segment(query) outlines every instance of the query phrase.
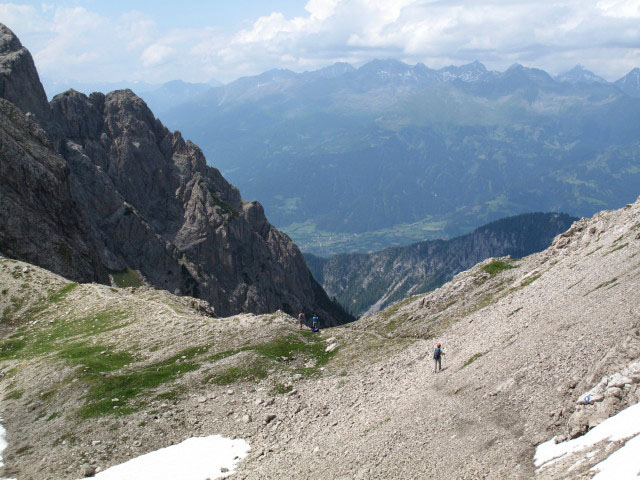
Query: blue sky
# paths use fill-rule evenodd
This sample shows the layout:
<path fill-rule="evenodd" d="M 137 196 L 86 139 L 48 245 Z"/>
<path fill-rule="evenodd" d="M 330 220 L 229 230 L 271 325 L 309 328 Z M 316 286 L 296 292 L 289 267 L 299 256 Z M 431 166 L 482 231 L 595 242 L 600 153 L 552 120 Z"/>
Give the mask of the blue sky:
<path fill-rule="evenodd" d="M 141 1 L 70 0 L 42 2 L 17 0 L 12 2 L 0 2 L 0 21 L 13 30 L 33 55 L 42 77 L 57 82 L 141 81 L 159 83 L 171 80 L 204 81 L 215 79 L 226 82 L 242 76 L 257 74 L 273 68 L 286 68 L 296 71 L 313 70 L 342 60 L 357 66 L 375 58 L 395 58 L 413 64 L 420 62 L 434 68 L 479 60 L 492 69 L 501 70 L 516 62 L 545 69 L 553 74 L 562 73 L 578 63 L 611 81 L 640 66 L 640 0 L 270 0 L 223 1 L 219 0 Z"/>
<path fill-rule="evenodd" d="M 179 2 L 171 1 L 156 1 L 86 0 L 84 1 L 71 1 L 55 2 L 56 5 L 65 5 L 71 7 L 80 6 L 108 17 L 116 18 L 124 12 L 134 10 L 153 17 L 159 27 L 164 29 L 177 28 L 200 28 L 210 26 L 215 26 L 223 30 L 231 31 L 250 25 L 251 21 L 274 12 L 282 12 L 291 17 L 305 14 L 304 6 L 306 2 L 297 0 L 259 0 L 242 2 L 231 0 L 195 0 Z M 33 2 L 19 2 L 39 7 L 43 2 L 35 1 Z"/>

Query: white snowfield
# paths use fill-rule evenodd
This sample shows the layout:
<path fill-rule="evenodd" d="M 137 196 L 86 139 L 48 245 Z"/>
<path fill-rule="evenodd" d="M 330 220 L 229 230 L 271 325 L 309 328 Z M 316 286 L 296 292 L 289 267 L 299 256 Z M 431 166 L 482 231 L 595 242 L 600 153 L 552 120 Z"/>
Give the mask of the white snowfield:
<path fill-rule="evenodd" d="M 616 415 L 604 421 L 582 436 L 575 439 L 557 444 L 554 443 L 553 439 L 538 446 L 535 453 L 534 462 L 538 472 L 570 454 L 584 452 L 578 463 L 593 456 L 596 450 L 606 449 L 613 442 L 626 439 L 626 443 L 607 458 L 590 469 L 596 473 L 592 480 L 615 480 L 640 478 L 640 403 L 627 408 Z"/>
<path fill-rule="evenodd" d="M 238 460 L 246 456 L 250 449 L 249 443 L 242 439 L 231 439 L 216 435 L 205 437 L 194 437 L 175 445 L 151 452 L 96 474 L 94 478 L 98 480 L 202 480 L 207 478 L 214 479 L 225 476 L 234 471 Z M 223 468 L 228 469 L 222 473 Z"/>
<path fill-rule="evenodd" d="M 2 454 L 7 445 L 6 438 L 5 439 L 6 431 L 2 425 L 0 423 L 0 468 L 4 466 Z M 0 478 L 0 480 L 14 480 L 16 479 L 12 479 Z M 0 421 L 2 421 L 2 418 L 0 418 Z"/>

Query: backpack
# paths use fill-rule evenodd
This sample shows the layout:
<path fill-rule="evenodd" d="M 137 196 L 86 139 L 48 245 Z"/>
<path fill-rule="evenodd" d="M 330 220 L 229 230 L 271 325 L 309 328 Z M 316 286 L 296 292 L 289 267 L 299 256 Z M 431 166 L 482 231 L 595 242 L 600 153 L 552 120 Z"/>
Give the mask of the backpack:
<path fill-rule="evenodd" d="M 437 347 L 436 347 L 434 351 L 433 359 L 438 360 L 441 356 L 441 352 L 442 352 L 441 348 Z"/>

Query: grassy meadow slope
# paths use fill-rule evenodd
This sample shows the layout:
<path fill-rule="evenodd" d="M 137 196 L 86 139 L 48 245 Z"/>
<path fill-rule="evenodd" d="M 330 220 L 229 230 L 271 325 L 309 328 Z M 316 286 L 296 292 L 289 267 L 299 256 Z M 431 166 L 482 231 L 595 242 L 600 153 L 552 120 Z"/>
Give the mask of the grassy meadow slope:
<path fill-rule="evenodd" d="M 222 320 L 199 314 L 197 301 L 148 288 L 118 289 L 90 284 L 77 286 L 38 268 L 2 258 L 0 264 L 2 323 L 0 350 L 2 414 L 9 441 L 3 474 L 25 479 L 78 479 L 81 464 L 90 462 L 101 468 L 192 436 L 218 433 L 247 439 L 253 449 L 239 467 L 236 479 L 334 478 L 339 479 L 412 479 L 438 475 L 455 479 L 506 478 L 534 478 L 534 446 L 555 436 L 574 437 L 619 410 L 638 401 L 640 376 L 623 381 L 619 389 L 592 402 L 578 401 L 604 377 L 611 378 L 640 356 L 640 201 L 619 210 L 604 212 L 578 222 L 556 238 L 548 250 L 519 260 L 489 259 L 457 276 L 436 291 L 406 299 L 373 316 L 311 336 L 286 315 L 240 315 Z M 538 472 L 537 478 L 577 478 L 605 454 L 600 452 L 567 476 L 564 463 Z M 434 375 L 431 354 L 434 342 L 442 341 L 446 353 L 443 371 Z"/>

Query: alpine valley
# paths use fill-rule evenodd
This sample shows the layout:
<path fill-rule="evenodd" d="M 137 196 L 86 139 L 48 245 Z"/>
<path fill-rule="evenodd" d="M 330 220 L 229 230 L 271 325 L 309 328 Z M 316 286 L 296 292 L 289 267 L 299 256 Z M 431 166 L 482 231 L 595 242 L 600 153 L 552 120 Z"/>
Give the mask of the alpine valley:
<path fill-rule="evenodd" d="M 438 70 L 388 61 L 370 63 L 358 69 L 344 64 L 305 74 L 276 71 L 197 94 L 203 105 L 182 105 L 183 119 L 207 141 L 210 161 L 264 193 L 278 222 L 313 234 L 306 246 L 323 253 L 346 248 L 342 241 L 365 238 L 361 250 L 419 236 L 421 242 L 374 253 L 325 258 L 306 256 L 317 278 L 353 312 L 365 313 L 357 320 L 331 299 L 312 275 L 294 241 L 269 223 L 259 202 L 245 200 L 193 143 L 165 127 L 141 97 L 127 89 L 89 95 L 68 89 L 48 102 L 31 55 L 9 28 L 0 24 L 0 477 L 21 480 L 73 480 L 95 476 L 97 480 L 199 480 L 229 477 L 240 480 L 408 480 L 439 477 L 459 480 L 506 479 L 523 480 L 637 478 L 640 441 L 640 223 L 637 70 L 613 85 L 579 68 L 559 78 L 517 65 L 502 73 L 489 72 L 478 63 Z M 299 310 L 320 315 L 320 330 L 311 331 L 294 318 Z M 428 236 L 452 236 L 506 213 L 516 213 L 449 240 L 428 240 Z M 179 83 L 161 87 L 166 101 L 186 95 Z M 434 345 L 443 346 L 442 368 L 435 372 Z M 213 439 L 230 448 L 193 448 Z M 572 218 L 614 203 L 616 207 L 578 219 Z M 521 214 L 542 209 L 569 212 Z M 197 463 L 206 473 L 191 476 Z"/>
<path fill-rule="evenodd" d="M 487 258 L 507 256 L 519 258 L 544 250 L 556 236 L 564 231 L 577 219 L 564 214 L 531 213 L 502 219 L 479 228 L 469 234 L 448 240 L 432 240 L 401 247 L 391 247 L 379 252 L 367 254 L 337 254 L 328 259 L 305 253 L 305 259 L 314 276 L 328 294 L 356 316 L 371 314 L 409 296 L 428 292 L 451 280 L 454 275 L 468 269 Z"/>
<path fill-rule="evenodd" d="M 303 251 L 323 256 L 335 253 L 372 252 L 389 246 L 460 235 L 498 218 L 534 211 L 559 211 L 586 217 L 604 208 L 612 208 L 634 199 L 640 182 L 640 137 L 640 69 L 635 69 L 612 84 L 579 66 L 555 78 L 541 70 L 516 64 L 503 72 L 489 71 L 479 62 L 433 70 L 422 64 L 410 65 L 394 60 L 375 60 L 358 68 L 342 63 L 304 74 L 277 69 L 211 89 L 163 115 L 171 125 L 195 140 L 212 162 L 250 198 L 260 198 L 273 223 L 290 235 Z"/>

